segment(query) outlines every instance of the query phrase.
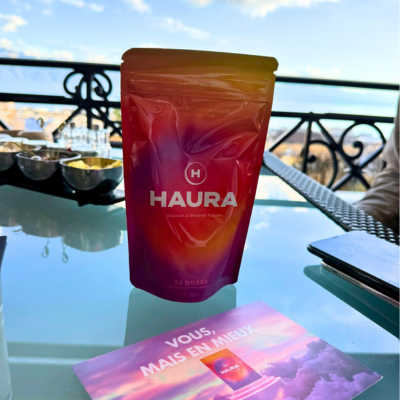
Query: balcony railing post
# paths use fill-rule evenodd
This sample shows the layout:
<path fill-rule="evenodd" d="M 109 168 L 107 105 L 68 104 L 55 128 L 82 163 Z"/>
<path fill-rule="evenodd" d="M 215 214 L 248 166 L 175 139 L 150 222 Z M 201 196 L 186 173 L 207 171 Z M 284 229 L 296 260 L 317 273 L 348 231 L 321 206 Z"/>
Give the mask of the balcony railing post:
<path fill-rule="evenodd" d="M 308 120 L 307 129 L 304 139 L 303 146 L 301 152 L 301 156 L 303 157 L 302 162 L 302 172 L 306 173 L 307 171 L 307 165 L 309 161 L 309 150 L 312 132 L 312 126 L 313 122 L 311 118 L 312 117 L 312 113 L 310 113 L 310 119 Z"/>
<path fill-rule="evenodd" d="M 94 75 L 93 73 L 86 73 L 85 75 L 86 87 L 86 107 L 85 107 L 87 118 L 87 127 L 88 129 L 92 129 L 92 123 L 93 117 L 91 101 L 92 103 L 92 92 L 93 88 L 92 86 Z"/>
<path fill-rule="evenodd" d="M 7 130 L 11 129 L 6 125 L 8 124 L 3 123 L 5 122 L 1 120 L 1 117 L 0 120 L 0 127 L 2 127 L 2 129 Z"/>

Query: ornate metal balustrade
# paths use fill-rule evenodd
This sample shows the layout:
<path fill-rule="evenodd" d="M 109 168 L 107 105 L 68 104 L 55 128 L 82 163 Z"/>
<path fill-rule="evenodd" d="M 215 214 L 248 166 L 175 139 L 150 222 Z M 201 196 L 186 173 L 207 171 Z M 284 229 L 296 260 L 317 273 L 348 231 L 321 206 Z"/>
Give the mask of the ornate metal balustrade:
<path fill-rule="evenodd" d="M 377 158 L 382 151 L 385 143 L 385 138 L 377 123 L 393 123 L 393 117 L 340 114 L 325 114 L 273 111 L 271 117 L 280 118 L 291 118 L 299 120 L 294 127 L 285 132 L 271 144 L 268 150 L 272 152 L 279 146 L 305 126 L 304 139 L 301 154 L 301 170 L 306 173 L 309 165 L 315 163 L 318 158 L 310 152 L 313 145 L 325 146 L 330 155 L 332 166 L 331 176 L 327 184 L 333 191 L 340 188 L 353 178 L 359 181 L 366 188 L 370 187 L 362 172 L 369 164 Z M 32 103 L 43 104 L 72 105 L 77 107 L 66 120 L 67 123 L 84 110 L 87 117 L 87 126 L 90 128 L 95 120 L 103 121 L 105 127 L 110 129 L 111 134 L 117 133 L 121 136 L 121 122 L 110 119 L 110 108 L 120 109 L 120 102 L 108 100 L 113 88 L 112 82 L 107 73 L 113 71 L 119 71 L 120 66 L 114 65 L 40 60 L 0 58 L 0 65 L 30 67 L 40 67 L 72 70 L 67 72 L 63 84 L 66 96 L 59 96 L 35 94 L 0 93 L 0 102 Z M 399 84 L 389 84 L 321 79 L 314 79 L 277 76 L 277 82 L 300 84 L 323 85 L 356 88 L 399 91 Z M 367 125 L 376 130 L 379 136 L 381 143 L 377 149 L 362 160 L 365 145 L 360 141 L 355 141 L 352 145 L 356 150 L 356 154 L 348 154 L 343 143 L 348 135 L 356 126 Z M 322 120 L 333 120 L 348 121 L 349 125 L 336 140 L 322 124 Z M 340 160 L 347 167 L 344 176 L 337 180 Z M 313 125 L 319 126 L 322 138 L 313 138 Z M 2 121 L 0 115 L 0 126 L 4 129 L 8 129 L 7 125 Z M 71 87 L 73 81 L 78 77 L 78 83 L 75 87 Z M 57 129 L 52 133 L 57 136 Z"/>
<path fill-rule="evenodd" d="M 86 113 L 88 129 L 92 127 L 94 120 L 99 120 L 103 122 L 105 128 L 111 128 L 110 134 L 116 133 L 121 135 L 121 125 L 120 121 L 114 121 L 110 119 L 110 109 L 115 108 L 120 109 L 120 101 L 110 101 L 109 97 L 113 89 L 112 82 L 107 73 L 113 71 L 120 72 L 120 66 L 116 65 L 70 62 L 40 60 L 0 58 L 0 65 L 65 69 L 73 71 L 67 72 L 63 83 L 63 87 L 67 96 L 42 95 L 38 94 L 28 94 L 8 93 L 0 92 L 0 102 L 33 103 L 43 104 L 72 105 L 77 107 L 65 121 L 68 122 L 83 111 Z M 8 129 L 6 125 L 2 120 L 0 115 L 0 124 L 4 129 Z M 73 88 L 72 82 L 78 77 L 78 84 Z M 56 136 L 58 132 L 55 130 L 52 135 Z"/>
<path fill-rule="evenodd" d="M 367 189 L 371 187 L 361 172 L 380 155 L 384 147 L 386 140 L 381 130 L 376 124 L 379 123 L 393 123 L 393 117 L 386 117 L 328 113 L 324 114 L 304 113 L 276 112 L 271 114 L 276 117 L 297 118 L 301 120 L 292 128 L 283 133 L 269 146 L 267 150 L 272 152 L 280 145 L 286 141 L 304 126 L 306 127 L 302 149 L 300 154 L 301 158 L 301 171 L 307 174 L 308 165 L 317 162 L 317 157 L 310 152 L 313 145 L 324 146 L 329 152 L 332 168 L 330 178 L 326 185 L 329 188 L 335 191 L 342 187 L 353 178 L 357 180 Z M 379 147 L 361 161 L 364 150 L 364 145 L 361 141 L 357 140 L 352 143 L 353 148 L 357 150 L 355 154 L 349 154 L 344 147 L 344 143 L 347 135 L 356 127 L 362 125 L 371 126 L 379 135 L 380 143 Z M 322 124 L 321 120 L 334 120 L 347 121 L 351 124 L 340 134 L 338 142 Z M 324 140 L 320 139 L 313 139 L 313 124 L 318 126 Z M 336 181 L 339 171 L 339 159 L 346 165 L 345 174 Z"/>

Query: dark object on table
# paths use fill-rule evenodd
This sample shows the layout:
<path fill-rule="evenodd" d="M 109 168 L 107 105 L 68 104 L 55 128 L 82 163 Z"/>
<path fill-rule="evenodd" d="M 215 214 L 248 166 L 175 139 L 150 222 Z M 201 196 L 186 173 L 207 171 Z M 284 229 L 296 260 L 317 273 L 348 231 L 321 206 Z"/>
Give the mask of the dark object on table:
<path fill-rule="evenodd" d="M 68 184 L 78 191 L 87 193 L 90 192 L 103 194 L 108 193 L 115 189 L 122 180 L 123 176 L 123 170 L 122 163 L 120 166 L 109 168 L 105 168 L 118 160 L 96 157 L 87 157 L 79 159 L 91 167 L 96 166 L 102 169 L 82 169 L 68 165 L 73 161 L 69 160 L 60 162 L 62 174 Z"/>
<path fill-rule="evenodd" d="M 324 269 L 335 275 L 339 278 L 347 282 L 348 282 L 354 286 L 359 288 L 377 298 L 389 304 L 399 310 L 399 298 L 398 296 L 394 299 L 383 293 L 357 279 L 352 277 L 352 276 L 341 271 L 337 268 L 330 265 L 323 261 L 321 261 L 321 264 Z"/>
<path fill-rule="evenodd" d="M 285 164 L 270 152 L 264 153 L 264 166 L 270 170 L 303 196 L 313 205 L 320 210 L 340 226 L 346 231 L 360 230 L 364 231 L 393 243 L 399 245 L 399 235 L 395 233 L 392 229 L 388 228 L 361 210 L 338 197 L 330 190 L 298 170 Z"/>
<path fill-rule="evenodd" d="M 5 236 L 0 236 L 0 270 L 1 272 L 1 267 L 4 254 L 7 241 L 7 237 Z M 1 303 L 1 299 L 0 301 Z"/>
<path fill-rule="evenodd" d="M 11 170 L 0 173 L 0 186 L 6 184 L 47 194 L 77 201 L 80 206 L 88 204 L 99 205 L 111 205 L 125 200 L 125 192 L 122 190 L 116 189 L 109 193 L 100 195 L 96 194 L 77 192 L 64 181 L 61 176 L 57 174 L 48 180 L 42 181 L 34 181 L 29 179 L 22 174 L 20 170 L 16 168 Z"/>
<path fill-rule="evenodd" d="M 324 239 L 316 241 L 308 245 L 308 250 L 323 260 L 324 266 L 331 271 L 346 280 L 350 281 L 354 284 L 361 287 L 379 297 L 398 307 L 399 301 L 399 249 L 396 245 L 362 231 L 354 231 L 331 238 Z"/>
<path fill-rule="evenodd" d="M 21 152 L 16 155 L 17 159 L 18 165 L 22 172 L 26 177 L 35 181 L 42 181 L 51 178 L 60 168 L 60 160 L 65 159 L 77 159 L 81 157 L 79 153 L 59 151 L 60 150 L 52 150 L 46 149 L 44 150 L 40 150 L 33 152 L 34 154 L 26 152 Z"/>

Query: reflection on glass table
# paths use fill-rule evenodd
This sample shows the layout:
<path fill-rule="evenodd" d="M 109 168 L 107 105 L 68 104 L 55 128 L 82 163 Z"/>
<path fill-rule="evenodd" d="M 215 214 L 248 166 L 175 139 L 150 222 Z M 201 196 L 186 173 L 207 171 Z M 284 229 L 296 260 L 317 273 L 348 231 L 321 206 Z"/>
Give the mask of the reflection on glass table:
<path fill-rule="evenodd" d="M 124 346 L 127 346 L 160 334 L 214 315 L 236 308 L 236 288 L 232 284 L 224 287 L 213 296 L 205 301 L 198 303 L 181 303 L 169 301 L 159 298 L 139 289 L 133 288 L 130 295 L 129 300 L 128 313 Z"/>
<path fill-rule="evenodd" d="M 11 399 L 12 395 L 12 391 L 10 371 L 8 357 L 7 343 L 5 337 L 4 326 L 3 307 L 1 289 L 1 278 L 0 280 L 0 400 L 7 400 Z"/>
<path fill-rule="evenodd" d="M 304 271 L 305 275 L 339 298 L 389 332 L 393 335 L 399 338 L 399 310 L 394 306 L 389 304 L 383 300 L 378 298 L 370 293 L 332 273 L 319 265 L 305 267 Z"/>
<path fill-rule="evenodd" d="M 1 275 L 0 277 L 0 400 L 10 400 L 12 396 L 12 391 L 10 371 L 9 365 L 7 344 L 5 336 L 4 327 L 3 305 L 2 300 L 1 279 Z M 3 256 L 5 250 L 6 242 L 6 237 L 0 235 L 0 275 L 1 273 L 1 268 Z"/>
<path fill-rule="evenodd" d="M 305 266 L 318 264 L 320 260 L 307 251 L 307 243 L 340 234 L 344 231 L 302 199 L 295 196 L 286 184 L 274 177 L 266 176 L 262 183 L 268 191 L 260 204 L 254 206 L 238 283 L 224 289 L 208 302 L 196 304 L 170 304 L 132 287 L 129 281 L 129 269 L 126 233 L 125 210 L 120 207 L 79 206 L 75 202 L 5 186 L 0 186 L 0 203 L 10 210 L 9 217 L 0 214 L 0 234 L 9 236 L 2 271 L 2 290 L 7 341 L 14 400 L 90 400 L 87 394 L 72 370 L 72 365 L 164 331 L 230 308 L 261 300 L 344 352 L 351 355 L 383 376 L 383 380 L 359 396 L 358 400 L 376 399 L 398 400 L 398 339 L 352 305 L 343 301 L 304 274 Z M 69 258 L 67 265 L 62 261 L 63 239 L 68 245 L 66 251 Z M 45 259 L 41 254 L 48 240 L 49 253 Z M 103 251 L 81 251 L 95 248 Z M 55 237 L 45 237 L 50 234 L 59 235 Z M 117 233 L 106 234 L 110 230 Z"/>
<path fill-rule="evenodd" d="M 51 249 L 52 239 L 59 238 L 62 245 L 62 259 L 66 264 L 68 260 L 67 248 L 69 247 L 87 252 L 98 252 L 110 249 L 121 245 L 123 240 L 123 233 L 126 229 L 125 211 L 121 208 L 111 206 L 102 208 L 95 206 L 78 207 L 73 201 L 61 199 L 56 201 L 53 197 L 34 192 L 18 189 L 14 187 L 7 186 L 2 189 L 2 195 L 0 199 L 0 227 L 11 227 L 14 234 L 24 234 L 46 239 L 42 243 L 42 257 L 47 258 Z"/>
<path fill-rule="evenodd" d="M 373 323 L 391 333 L 394 337 L 399 338 L 399 309 L 393 306 L 360 288 L 348 282 L 328 271 L 320 265 L 309 266 L 304 268 L 304 274 L 313 281 L 358 312 L 368 318 Z M 347 353 L 363 364 L 371 366 L 374 371 L 378 371 L 383 376 L 383 380 L 379 384 L 380 387 L 373 387 L 358 397 L 372 400 L 379 399 L 395 399 L 399 398 L 399 388 L 398 384 L 399 374 L 399 359 L 398 354 L 379 354 L 372 351 L 371 353 L 363 352 Z"/>

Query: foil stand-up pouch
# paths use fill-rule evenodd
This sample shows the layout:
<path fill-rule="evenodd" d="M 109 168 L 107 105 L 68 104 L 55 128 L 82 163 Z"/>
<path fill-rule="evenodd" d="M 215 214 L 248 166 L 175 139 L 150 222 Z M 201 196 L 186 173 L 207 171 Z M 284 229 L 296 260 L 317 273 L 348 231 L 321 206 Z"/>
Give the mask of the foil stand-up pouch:
<path fill-rule="evenodd" d="M 124 54 L 121 68 L 123 152 L 130 267 L 130 278 L 133 285 L 165 299 L 184 302 L 196 302 L 206 300 L 224 286 L 237 281 L 264 151 L 272 103 L 277 62 L 274 58 L 202 51 L 155 49 L 131 49 Z"/>

